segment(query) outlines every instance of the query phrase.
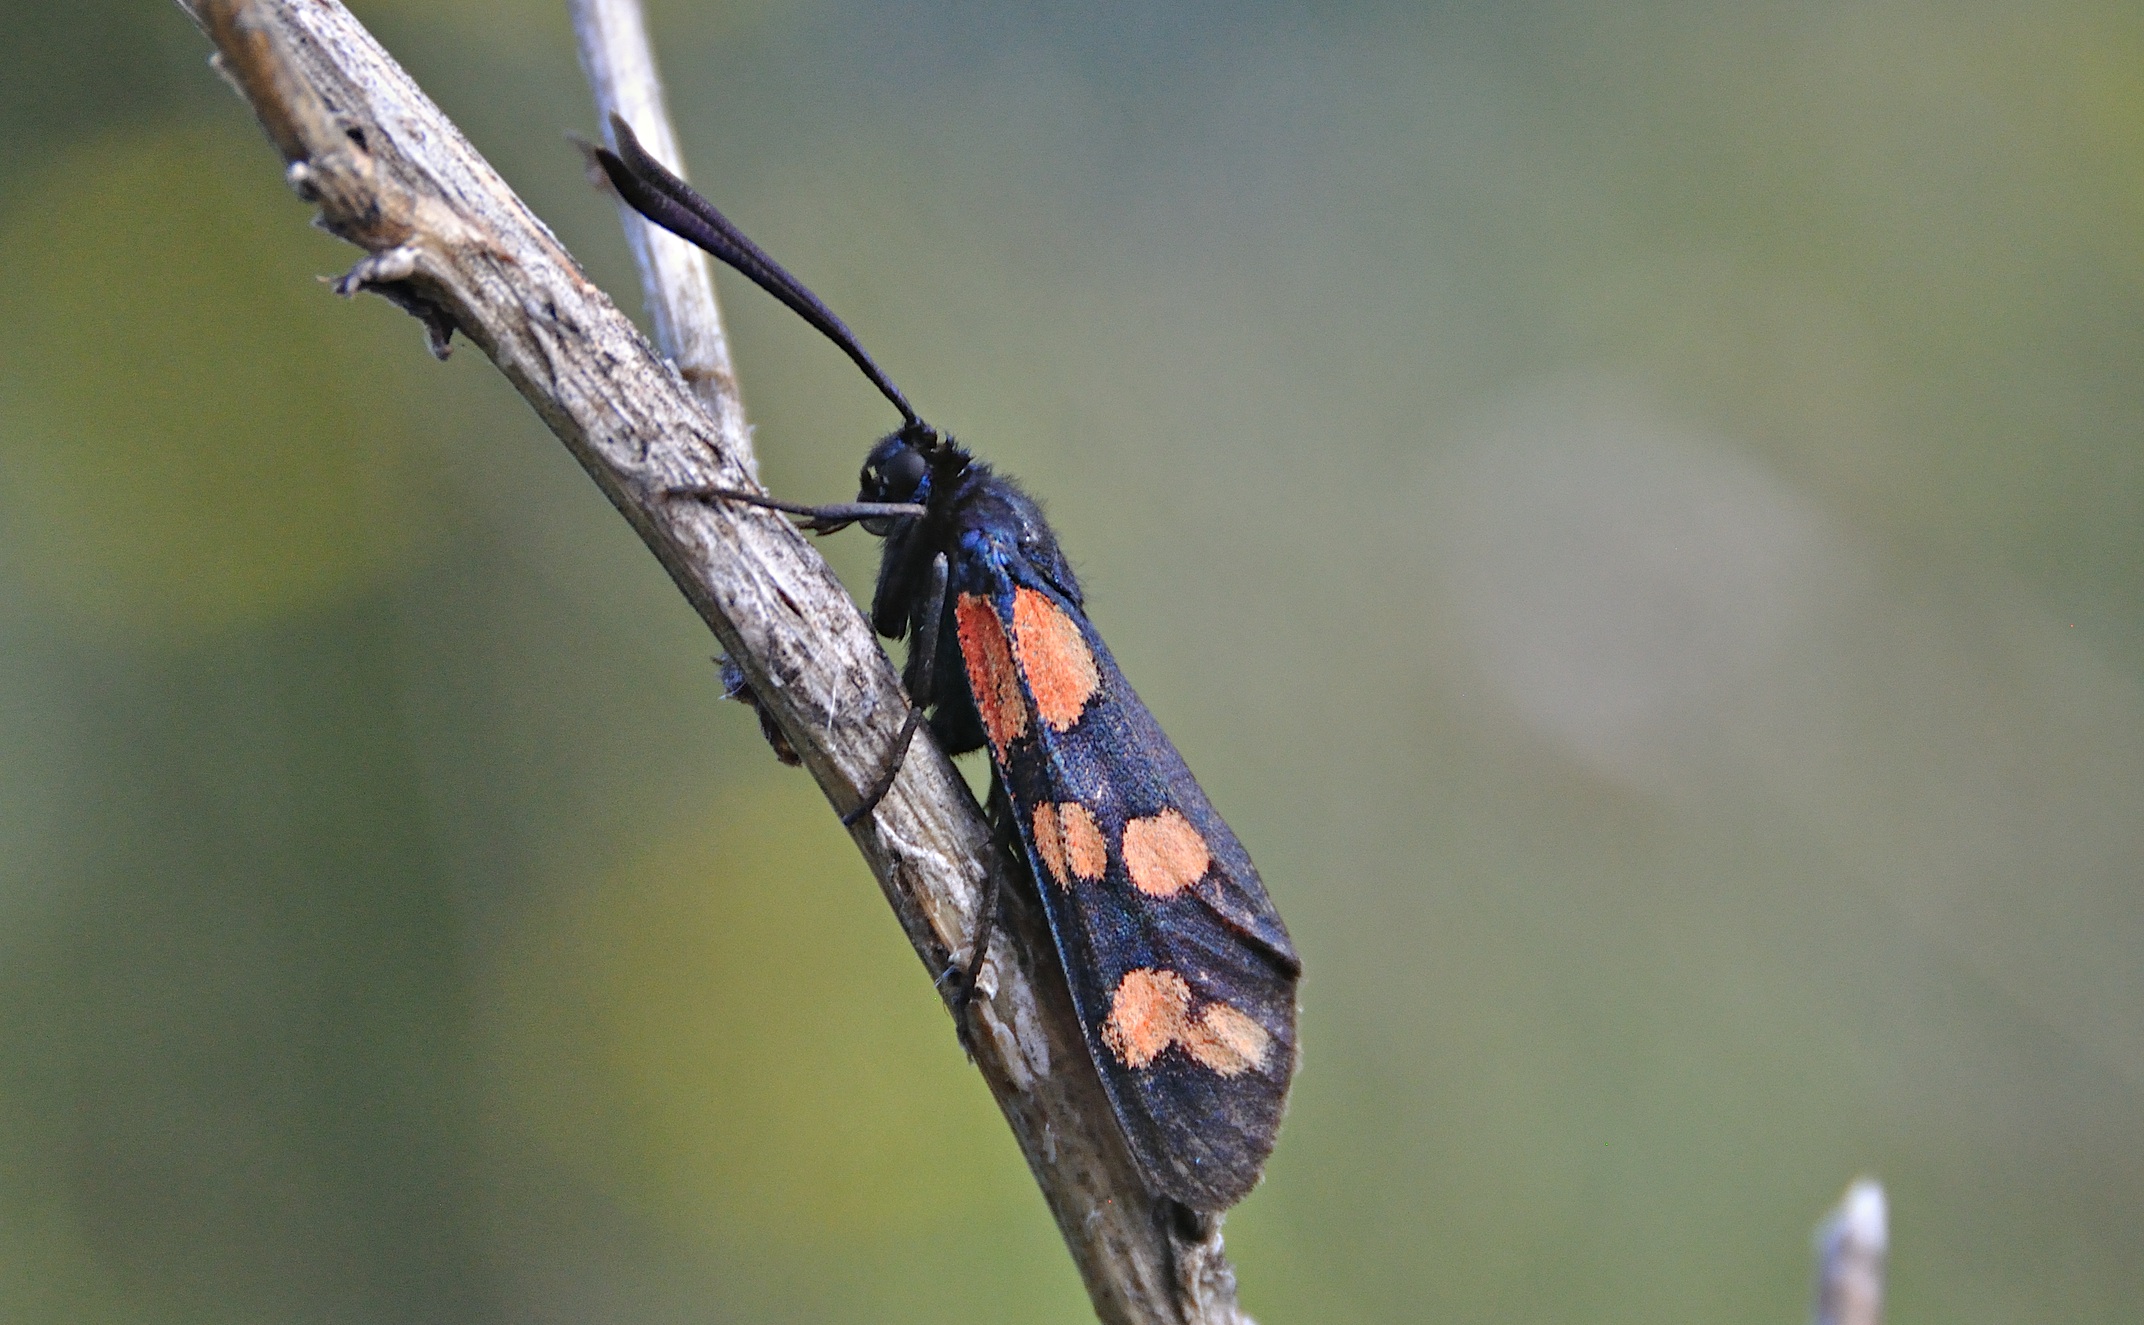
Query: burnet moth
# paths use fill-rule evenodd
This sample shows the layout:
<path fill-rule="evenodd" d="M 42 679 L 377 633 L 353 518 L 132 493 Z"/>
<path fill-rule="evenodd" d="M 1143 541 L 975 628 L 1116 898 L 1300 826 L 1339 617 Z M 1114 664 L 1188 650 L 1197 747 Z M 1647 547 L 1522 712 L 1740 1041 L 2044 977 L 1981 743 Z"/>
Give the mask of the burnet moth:
<path fill-rule="evenodd" d="M 617 150 L 596 153 L 617 192 L 641 214 L 737 269 L 833 341 L 900 412 L 903 423 L 868 452 L 856 503 L 806 507 L 731 489 L 684 489 L 693 499 L 742 501 L 800 515 L 805 528 L 828 533 L 856 522 L 885 541 L 870 619 L 881 636 L 911 641 L 903 679 L 913 707 L 886 767 L 849 822 L 868 814 L 884 795 L 926 710 L 933 735 L 949 755 L 987 747 L 993 769 L 993 812 L 1015 829 L 1092 1057 L 1147 1188 L 1201 1212 L 1227 1209 L 1253 1189 L 1274 1146 L 1295 1065 L 1299 959 L 1250 859 L 1124 676 L 1084 611 L 1082 591 L 1036 501 L 921 419 L 839 319 L 705 200 L 644 151 L 627 125 L 613 117 Z M 955 1008 L 960 1011 L 987 948 L 997 900 L 988 897 Z"/>

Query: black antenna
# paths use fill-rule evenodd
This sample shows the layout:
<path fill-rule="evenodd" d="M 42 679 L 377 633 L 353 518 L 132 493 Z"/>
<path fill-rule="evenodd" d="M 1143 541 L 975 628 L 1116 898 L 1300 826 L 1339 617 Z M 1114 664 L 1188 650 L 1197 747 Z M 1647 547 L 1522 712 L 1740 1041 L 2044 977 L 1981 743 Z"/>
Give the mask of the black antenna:
<path fill-rule="evenodd" d="M 845 325 L 817 297 L 752 242 L 702 196 L 646 152 L 625 120 L 614 113 L 609 120 L 618 146 L 616 152 L 599 147 L 593 151 L 618 193 L 643 217 L 714 255 L 754 282 L 834 342 L 901 413 L 907 426 L 902 431 L 930 431 L 892 381 L 881 371 Z"/>

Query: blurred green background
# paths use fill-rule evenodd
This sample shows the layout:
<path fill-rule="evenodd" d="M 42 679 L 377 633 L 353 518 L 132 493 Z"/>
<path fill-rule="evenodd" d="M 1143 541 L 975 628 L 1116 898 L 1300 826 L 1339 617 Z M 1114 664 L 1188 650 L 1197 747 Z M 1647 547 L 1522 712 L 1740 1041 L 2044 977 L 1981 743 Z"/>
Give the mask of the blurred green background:
<path fill-rule="evenodd" d="M 664 1 L 653 11 L 694 178 L 846 317 L 925 413 L 1044 493 L 1114 649 L 1260 863 L 1306 958 L 1304 1068 L 1270 1179 L 1229 1221 L 1247 1305 L 1265 1321 L 1798 1321 L 1811 1223 L 1857 1171 L 1891 1188 L 1894 1321 L 2135 1321 L 2144 1292 L 2144 13 L 2132 3 L 874 5 L 867 0 Z M 1088 1310 L 1040 1201 L 911 953 L 821 798 L 718 693 L 709 638 L 633 536 L 475 350 L 432 362 L 416 325 L 378 300 L 339 303 L 316 282 L 355 255 L 317 232 L 178 12 L 133 0 L 7 1 L 0 74 L 0 1320 L 30 1322 L 1082 1321 Z M 639 304 L 617 224 L 560 135 L 594 121 L 556 0 L 368 0 L 362 14 L 622 304 Z M 890 413 L 840 357 L 760 293 L 725 277 L 731 330 L 769 484 L 792 498 L 841 498 Z M 853 533 L 826 546 L 863 593 L 875 547 Z"/>

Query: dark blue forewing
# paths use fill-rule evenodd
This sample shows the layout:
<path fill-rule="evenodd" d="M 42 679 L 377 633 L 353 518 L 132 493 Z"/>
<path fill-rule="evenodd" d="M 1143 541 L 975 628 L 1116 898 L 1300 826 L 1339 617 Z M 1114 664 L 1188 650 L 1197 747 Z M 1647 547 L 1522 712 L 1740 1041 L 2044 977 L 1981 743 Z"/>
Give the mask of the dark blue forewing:
<path fill-rule="evenodd" d="M 1124 677 L 1080 608 L 1000 540 L 971 529 L 952 568 L 952 588 L 962 662 L 1005 784 L 1089 1049 L 1149 1188 L 1199 1210 L 1225 1210 L 1254 1187 L 1275 1142 L 1296 1060 L 1298 958 L 1248 856 Z"/>

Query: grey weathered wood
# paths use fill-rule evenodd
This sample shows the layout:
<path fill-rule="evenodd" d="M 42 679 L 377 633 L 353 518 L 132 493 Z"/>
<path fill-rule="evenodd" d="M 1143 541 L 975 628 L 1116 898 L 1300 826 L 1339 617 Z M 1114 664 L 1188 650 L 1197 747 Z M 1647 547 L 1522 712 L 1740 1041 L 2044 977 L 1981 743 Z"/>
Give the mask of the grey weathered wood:
<path fill-rule="evenodd" d="M 457 331 L 482 348 L 633 526 L 741 668 L 836 808 L 852 807 L 877 770 L 907 708 L 896 675 L 857 608 L 822 560 L 782 517 L 760 509 L 666 498 L 678 486 L 749 486 L 741 409 L 718 424 L 677 371 L 659 356 L 411 79 L 336 0 L 178 0 L 216 42 L 221 70 L 252 104 L 301 196 L 318 205 L 323 226 L 367 251 L 337 289 L 382 293 L 421 318 L 437 353 Z M 1027 1158 L 1103 1321 L 1205 1325 L 1243 1321 L 1215 1219 L 1195 1219 L 1149 1197 L 1138 1180 L 1091 1065 L 1038 917 L 1010 905 L 976 1008 L 975 1061 Z M 974 928 L 983 879 L 997 864 L 987 826 L 959 774 L 928 739 L 918 739 L 885 803 L 851 834 L 933 979 L 955 959 Z M 946 1285 L 949 1314 L 988 1305 L 961 1303 L 961 1285 Z"/>

